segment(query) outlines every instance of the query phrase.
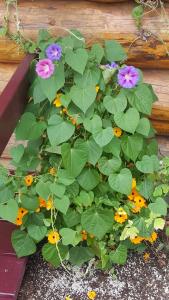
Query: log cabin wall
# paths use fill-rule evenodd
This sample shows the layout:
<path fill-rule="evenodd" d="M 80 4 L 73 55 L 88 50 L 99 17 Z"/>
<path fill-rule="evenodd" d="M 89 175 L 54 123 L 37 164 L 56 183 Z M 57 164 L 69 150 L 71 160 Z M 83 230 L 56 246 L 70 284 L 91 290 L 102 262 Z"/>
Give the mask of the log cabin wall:
<path fill-rule="evenodd" d="M 150 36 L 146 38 L 144 34 L 140 34 L 137 29 L 131 15 L 132 9 L 135 5 L 133 1 L 117 0 L 92 0 L 88 1 L 68 0 L 38 0 L 34 1 L 26 0 L 19 0 L 18 7 L 21 33 L 27 38 L 35 40 L 39 29 L 44 28 L 49 30 L 53 35 L 57 36 L 66 34 L 66 30 L 75 28 L 83 33 L 87 41 L 89 48 L 92 43 L 97 42 L 102 44 L 104 40 L 110 39 L 114 39 L 118 41 L 125 47 L 129 57 L 128 63 L 144 69 L 145 80 L 153 85 L 159 99 L 159 101 L 154 104 L 152 118 L 153 124 L 159 134 L 169 134 L 169 57 L 166 52 L 166 48 L 169 48 L 169 22 L 166 17 L 161 15 L 160 8 L 157 13 L 153 11 L 144 17 L 143 28 L 147 29 L 151 32 Z M 5 38 L 0 38 L 0 92 L 2 91 L 18 65 L 25 55 L 16 44 Z M 10 31 L 16 33 L 15 18 L 15 9 L 10 7 Z M 2 157 L 3 163 L 8 164 L 9 152 L 10 146 L 16 143 L 13 136 Z M 5 14 L 5 1 L 0 0 L 0 27 L 3 23 L 3 18 Z M 162 152 L 169 151 L 169 146 L 164 138 L 160 138 Z M 165 2 L 166 14 L 169 18 L 169 1 Z M 160 40 L 163 39 L 165 46 Z"/>

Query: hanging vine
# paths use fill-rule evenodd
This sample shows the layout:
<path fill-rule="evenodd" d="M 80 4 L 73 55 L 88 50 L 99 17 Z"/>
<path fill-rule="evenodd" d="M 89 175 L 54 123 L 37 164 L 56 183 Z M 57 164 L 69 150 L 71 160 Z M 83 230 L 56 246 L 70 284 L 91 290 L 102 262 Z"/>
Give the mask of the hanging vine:
<path fill-rule="evenodd" d="M 143 25 L 144 17 L 149 14 L 153 12 L 156 16 L 162 18 L 160 19 L 164 20 L 166 26 L 165 26 L 164 30 L 169 34 L 168 26 L 169 24 L 169 17 L 167 14 L 165 7 L 164 2 L 160 0 L 135 0 L 135 2 L 140 5 L 135 6 L 132 11 L 132 16 L 135 21 L 138 31 L 138 35 L 136 39 L 132 42 L 129 48 L 129 50 L 131 49 L 134 44 L 137 40 L 142 39 L 143 41 L 147 41 L 150 37 L 153 37 L 164 45 L 166 52 L 167 55 L 169 55 L 169 49 L 166 43 L 159 32 L 155 33 L 152 32 L 149 28 L 145 28 Z"/>

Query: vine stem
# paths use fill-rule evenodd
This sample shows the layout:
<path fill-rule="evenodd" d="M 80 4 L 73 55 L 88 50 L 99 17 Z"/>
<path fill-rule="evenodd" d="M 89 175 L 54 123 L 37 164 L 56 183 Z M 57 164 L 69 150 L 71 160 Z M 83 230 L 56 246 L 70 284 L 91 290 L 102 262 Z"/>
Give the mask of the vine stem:
<path fill-rule="evenodd" d="M 57 212 L 54 206 L 52 204 L 51 211 L 51 221 L 52 229 L 53 231 L 57 231 L 55 226 L 54 224 L 56 220 L 57 216 Z M 56 241 L 55 245 L 56 249 L 61 265 L 66 272 L 70 275 L 72 275 L 69 271 L 64 264 L 59 250 L 58 244 Z M 54 184 L 57 180 L 57 176 L 55 174 Z M 62 161 L 60 161 L 60 163 L 58 167 L 58 169 L 60 168 Z M 51 197 L 53 200 L 53 196 L 54 196 L 52 192 Z"/>

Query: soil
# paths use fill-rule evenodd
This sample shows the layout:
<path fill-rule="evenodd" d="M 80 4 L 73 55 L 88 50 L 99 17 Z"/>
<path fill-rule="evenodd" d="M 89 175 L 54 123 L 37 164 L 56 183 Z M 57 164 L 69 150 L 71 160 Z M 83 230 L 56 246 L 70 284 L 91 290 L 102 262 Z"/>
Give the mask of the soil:
<path fill-rule="evenodd" d="M 30 258 L 27 267 L 24 279 L 18 298 L 18 300 L 64 300 L 66 296 L 70 296 L 72 300 L 88 300 L 87 293 L 90 289 L 96 291 L 97 295 L 96 300 L 169 300 L 169 261 L 162 252 L 158 257 L 151 253 L 149 261 L 145 262 L 143 258 L 143 254 L 131 254 L 126 265 L 115 267 L 115 271 L 116 277 L 102 271 L 91 268 L 85 276 L 87 265 L 82 268 L 74 267 L 71 268 L 71 274 L 69 274 L 62 268 L 55 269 L 45 262 L 43 260 L 40 254 L 37 253 Z"/>

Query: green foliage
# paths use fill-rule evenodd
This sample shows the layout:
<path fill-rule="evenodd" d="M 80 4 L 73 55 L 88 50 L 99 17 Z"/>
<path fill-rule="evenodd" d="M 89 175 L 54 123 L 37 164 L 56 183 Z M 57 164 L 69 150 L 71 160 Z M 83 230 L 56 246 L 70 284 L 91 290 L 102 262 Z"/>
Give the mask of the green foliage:
<path fill-rule="evenodd" d="M 116 174 L 112 174 L 110 175 L 108 180 L 110 185 L 113 190 L 122 194 L 129 195 L 131 193 L 132 181 L 132 175 L 129 169 L 123 168 L 125 169 L 121 169 L 120 173 Z"/>
<path fill-rule="evenodd" d="M 135 131 L 138 126 L 140 119 L 139 112 L 134 108 L 129 108 L 125 113 L 121 112 L 119 112 L 115 113 L 114 118 L 114 120 L 118 127 L 119 127 L 125 131 L 130 133 L 134 134 Z"/>
<path fill-rule="evenodd" d="M 77 246 L 75 247 L 70 249 L 70 262 L 74 265 L 80 266 L 84 263 L 88 261 L 95 256 L 94 255 L 94 254 L 91 248 L 87 247 Z"/>
<path fill-rule="evenodd" d="M 12 232 L 12 245 L 14 249 L 15 250 L 18 257 L 20 257 L 27 256 L 32 254 L 36 251 L 36 247 L 35 243 L 31 237 L 26 233 L 24 231 L 16 230 Z"/>
<path fill-rule="evenodd" d="M 166 216 L 167 212 L 167 206 L 166 201 L 162 198 L 157 198 L 155 202 L 154 203 L 150 203 L 149 205 L 149 209 L 155 214 L 159 216 Z"/>
<path fill-rule="evenodd" d="M 113 214 L 110 210 L 106 209 L 101 209 L 89 208 L 91 209 L 87 209 L 82 215 L 82 220 L 81 218 L 82 226 L 87 232 L 88 232 L 95 235 L 97 238 L 102 239 L 105 234 L 110 230 L 112 226 Z"/>
<path fill-rule="evenodd" d="M 57 251 L 56 245 L 48 244 L 44 244 L 43 248 L 42 249 L 42 254 L 45 260 L 51 264 L 55 267 L 58 267 L 61 263 L 60 256 L 62 260 L 65 260 L 68 254 L 68 248 L 65 246 L 61 244 L 58 245 L 58 249 Z"/>
<path fill-rule="evenodd" d="M 127 247 L 125 245 L 121 244 L 120 244 L 116 250 L 117 251 L 111 252 L 110 253 L 110 259 L 113 263 L 122 265 L 125 264 L 125 263 L 127 259 Z"/>
<path fill-rule="evenodd" d="M 115 41 L 106 41 L 104 49 L 100 44 L 93 44 L 90 50 L 86 47 L 84 39 L 80 33 L 74 29 L 69 36 L 57 38 L 51 37 L 47 31 L 41 29 L 37 42 L 32 45 L 31 52 L 38 47 L 39 55 L 31 65 L 30 76 L 29 103 L 16 128 L 16 136 L 18 140 L 26 140 L 25 145 L 19 144 L 11 150 L 12 163 L 15 168 L 15 174 L 9 174 L 7 170 L 0 165 L 0 217 L 18 225 L 18 229 L 12 235 L 12 243 L 18 257 L 30 255 L 36 251 L 36 244 L 44 240 L 42 255 L 45 260 L 56 267 L 67 261 L 79 266 L 97 256 L 99 268 L 110 269 L 112 264 L 124 264 L 126 260 L 129 249 L 137 250 L 145 248 L 144 242 L 150 241 L 151 233 L 164 228 L 168 205 L 165 199 L 169 192 L 169 159 L 164 158 L 160 164 L 157 155 L 157 145 L 151 123 L 146 116 L 151 114 L 152 105 L 156 98 L 152 88 L 149 84 L 144 83 L 141 71 L 137 69 L 139 76 L 139 82 L 132 88 L 122 88 L 118 80 L 118 73 L 121 68 L 125 67 L 124 62 L 127 57 L 121 45 Z M 49 79 L 39 78 L 35 71 L 37 61 L 46 57 L 46 48 L 52 43 L 58 43 L 62 48 L 62 54 L 59 61 L 53 61 L 55 71 Z M 131 240 L 138 236 L 142 237 L 140 245 L 136 245 Z M 129 201 L 132 197 L 133 187 L 137 190 L 139 197 Z M 135 8 L 134 17 L 138 20 L 141 10 Z M 113 62 L 117 64 L 115 68 L 106 65 Z"/>
<path fill-rule="evenodd" d="M 143 173 L 153 173 L 158 171 L 159 169 L 159 161 L 156 155 L 152 155 L 152 156 L 145 155 L 145 157 L 144 155 L 141 161 L 137 161 L 136 166 L 139 171 Z"/>
<path fill-rule="evenodd" d="M 15 222 L 17 215 L 18 210 L 18 206 L 17 202 L 12 199 L 10 199 L 6 202 L 5 200 L 5 203 L 0 203 L 0 217 L 4 219 L 5 220 L 9 221 L 13 223 L 15 223 Z"/>
<path fill-rule="evenodd" d="M 144 9 L 142 5 L 137 5 L 139 6 L 134 7 L 132 11 L 132 15 L 136 23 L 137 27 L 140 27 L 141 26 L 144 10 Z"/>
<path fill-rule="evenodd" d="M 127 57 L 125 52 L 123 48 L 118 42 L 114 41 L 105 41 L 105 56 L 107 60 L 111 62 L 114 61 L 124 61 Z"/>

